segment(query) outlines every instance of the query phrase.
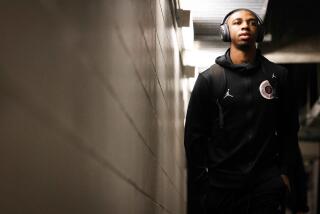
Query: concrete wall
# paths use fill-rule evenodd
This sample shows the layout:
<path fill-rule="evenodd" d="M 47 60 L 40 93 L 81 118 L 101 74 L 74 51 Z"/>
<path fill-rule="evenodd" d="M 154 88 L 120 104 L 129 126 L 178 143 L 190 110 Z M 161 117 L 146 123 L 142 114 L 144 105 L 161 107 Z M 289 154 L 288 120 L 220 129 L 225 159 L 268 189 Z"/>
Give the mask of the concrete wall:
<path fill-rule="evenodd" d="M 172 19 L 169 0 L 35 0 L 25 1 L 11 0 L 0 2 L 0 179 L 0 212 L 8 214 L 68 214 L 97 213 L 120 214 L 185 213 L 185 172 L 183 142 L 183 106 L 180 82 L 181 78 L 181 68 L 176 33 Z"/>

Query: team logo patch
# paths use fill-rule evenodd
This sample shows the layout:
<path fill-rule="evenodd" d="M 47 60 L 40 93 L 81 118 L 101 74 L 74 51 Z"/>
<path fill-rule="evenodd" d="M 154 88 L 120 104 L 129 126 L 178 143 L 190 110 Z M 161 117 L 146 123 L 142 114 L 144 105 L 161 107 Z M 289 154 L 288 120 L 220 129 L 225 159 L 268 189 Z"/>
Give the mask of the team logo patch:
<path fill-rule="evenodd" d="M 276 98 L 274 96 L 274 91 L 271 85 L 268 80 L 266 80 L 261 83 L 259 88 L 261 96 L 265 98 L 266 99 L 272 99 Z"/>

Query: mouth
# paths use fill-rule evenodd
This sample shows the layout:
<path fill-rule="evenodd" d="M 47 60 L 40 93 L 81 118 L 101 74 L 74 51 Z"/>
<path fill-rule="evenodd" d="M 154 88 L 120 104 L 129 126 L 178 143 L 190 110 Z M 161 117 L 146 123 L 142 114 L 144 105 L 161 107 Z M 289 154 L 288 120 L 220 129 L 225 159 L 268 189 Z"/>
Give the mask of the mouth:
<path fill-rule="evenodd" d="M 245 39 L 246 40 L 251 38 L 251 34 L 246 32 L 244 33 L 240 33 L 239 35 L 240 39 Z"/>

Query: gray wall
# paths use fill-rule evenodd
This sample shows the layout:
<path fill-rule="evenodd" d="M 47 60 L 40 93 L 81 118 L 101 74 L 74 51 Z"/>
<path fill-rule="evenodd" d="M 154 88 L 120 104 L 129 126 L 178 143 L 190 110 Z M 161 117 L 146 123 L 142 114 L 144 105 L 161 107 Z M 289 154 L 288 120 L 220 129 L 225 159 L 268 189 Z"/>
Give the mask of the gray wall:
<path fill-rule="evenodd" d="M 173 26 L 169 0 L 32 0 L 26 1 L 0 1 L 0 212 L 7 214 L 78 214 L 82 213 L 135 214 L 167 213 L 178 214 L 185 213 L 185 169 L 183 143 L 183 107 L 181 87 L 181 70 L 176 31 Z"/>

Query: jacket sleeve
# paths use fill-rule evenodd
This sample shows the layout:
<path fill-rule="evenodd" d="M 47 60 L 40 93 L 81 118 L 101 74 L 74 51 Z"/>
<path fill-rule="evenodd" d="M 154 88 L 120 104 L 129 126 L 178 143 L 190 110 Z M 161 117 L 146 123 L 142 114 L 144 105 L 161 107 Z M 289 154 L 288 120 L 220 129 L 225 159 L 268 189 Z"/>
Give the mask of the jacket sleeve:
<path fill-rule="evenodd" d="M 278 121 L 279 121 L 277 129 L 280 145 L 280 165 L 282 174 L 288 175 L 292 175 L 292 172 L 298 161 L 298 155 L 299 149 L 298 142 L 299 120 L 298 110 L 296 101 L 294 88 L 288 79 L 288 74 L 287 70 L 284 70 L 284 74 L 282 77 L 282 82 L 280 86 L 280 105 L 278 113 Z"/>
<path fill-rule="evenodd" d="M 290 180 L 291 185 L 291 189 L 292 191 L 286 196 L 288 196 L 287 205 L 288 207 L 293 213 L 302 212 L 304 213 L 309 211 L 308 202 L 308 179 L 303 160 L 301 153 L 301 151 L 299 151 L 297 155 L 297 162 L 292 176 Z"/>
<path fill-rule="evenodd" d="M 201 168 L 206 168 L 207 160 L 207 145 L 210 135 L 210 118 L 211 112 L 209 111 L 210 107 L 210 92 L 208 80 L 200 73 L 193 88 L 189 102 L 186 118 L 185 127 L 185 133 L 184 142 L 186 151 L 188 166 L 192 167 Z"/>
<path fill-rule="evenodd" d="M 301 156 L 301 151 L 299 150 L 297 155 L 298 155 L 297 161 L 298 161 L 295 169 L 295 173 L 294 177 L 295 179 L 295 183 L 291 184 L 296 188 L 293 188 L 297 191 L 295 191 L 296 197 L 295 201 L 296 211 L 304 212 L 308 212 L 309 211 L 308 202 L 308 198 L 307 194 L 308 190 L 307 181 L 307 176 L 303 161 L 302 154 Z"/>

